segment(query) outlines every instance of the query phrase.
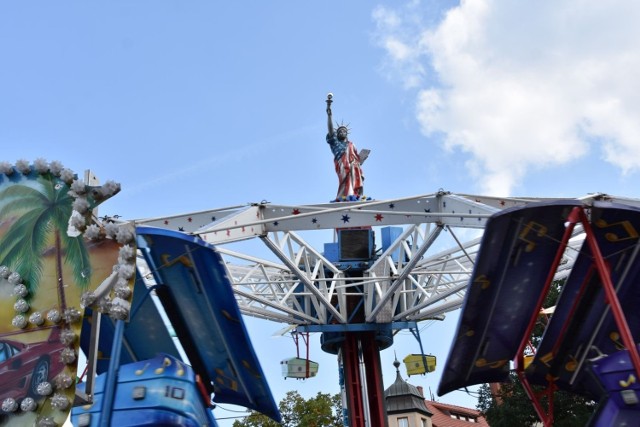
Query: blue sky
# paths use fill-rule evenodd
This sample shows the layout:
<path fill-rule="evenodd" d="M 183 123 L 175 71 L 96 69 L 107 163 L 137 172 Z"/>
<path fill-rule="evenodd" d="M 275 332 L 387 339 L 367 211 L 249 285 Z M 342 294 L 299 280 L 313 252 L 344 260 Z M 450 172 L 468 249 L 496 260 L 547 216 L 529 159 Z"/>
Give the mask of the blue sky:
<path fill-rule="evenodd" d="M 548 0 L 523 5 L 506 0 L 297 2 L 291 0 L 238 2 L 140 0 L 100 2 L 4 2 L 0 4 L 0 160 L 37 159 L 58 160 L 78 173 L 91 168 L 101 179 L 121 182 L 122 192 L 101 207 L 101 214 L 116 214 L 128 219 L 160 216 L 267 200 L 279 204 L 304 204 L 330 201 L 338 187 L 330 151 L 326 144 L 325 94 L 334 92 L 333 117 L 351 124 L 351 138 L 358 147 L 373 150 L 365 166 L 365 195 L 378 199 L 433 193 L 441 188 L 453 192 L 498 195 L 577 197 L 593 191 L 638 198 L 637 182 L 640 165 L 640 94 L 639 4 L 621 1 L 569 0 L 560 3 Z M 337 391 L 337 376 L 303 382 L 279 380 L 279 360 L 296 352 L 290 339 L 278 338 L 287 351 L 264 358 L 277 401 L 294 386 L 306 395 Z M 422 332 L 426 352 L 444 352 L 439 361 L 444 364 L 454 320 L 434 325 Z M 252 335 L 268 336 L 280 326 L 249 321 Z M 335 359 L 315 349 L 311 358 L 329 360 L 320 369 L 333 376 Z M 411 381 L 435 390 L 438 376 Z M 419 351 L 412 337 L 399 356 Z M 384 379 L 386 387 L 396 378 L 391 365 Z M 383 364 L 393 361 L 392 349 L 383 352 Z M 455 395 L 441 398 L 456 403 Z"/>

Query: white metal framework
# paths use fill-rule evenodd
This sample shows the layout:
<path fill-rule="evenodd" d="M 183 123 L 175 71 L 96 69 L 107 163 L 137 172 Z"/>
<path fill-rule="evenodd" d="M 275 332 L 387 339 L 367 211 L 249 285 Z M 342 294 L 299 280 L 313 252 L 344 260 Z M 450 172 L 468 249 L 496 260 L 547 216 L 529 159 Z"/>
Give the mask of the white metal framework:
<path fill-rule="evenodd" d="M 499 198 L 452 193 L 440 191 L 434 194 L 381 201 L 377 200 L 297 206 L 276 205 L 266 202 L 160 218 L 137 220 L 136 224 L 175 229 L 197 235 L 208 242 L 214 244 L 225 260 L 240 308 L 243 314 L 294 325 L 350 324 L 347 298 L 353 295 L 361 296 L 364 304 L 365 321 L 369 323 L 384 323 L 433 319 L 461 306 L 487 218 L 501 209 L 552 199 L 530 198 Z M 329 260 L 309 242 L 318 245 L 318 231 L 325 237 L 320 243 L 331 241 L 331 231 L 343 228 L 371 228 L 376 232 L 387 226 L 402 226 L 402 232 L 367 264 L 361 277 L 351 277 L 343 267 Z M 234 249 L 234 243 L 258 237 L 270 251 L 272 260 Z M 614 198 L 603 194 L 592 194 L 580 199 L 587 205 L 593 200 L 623 201 L 627 205 L 640 206 L 639 200 Z M 582 239 L 577 233 L 565 255 L 564 266 L 570 267 Z"/>

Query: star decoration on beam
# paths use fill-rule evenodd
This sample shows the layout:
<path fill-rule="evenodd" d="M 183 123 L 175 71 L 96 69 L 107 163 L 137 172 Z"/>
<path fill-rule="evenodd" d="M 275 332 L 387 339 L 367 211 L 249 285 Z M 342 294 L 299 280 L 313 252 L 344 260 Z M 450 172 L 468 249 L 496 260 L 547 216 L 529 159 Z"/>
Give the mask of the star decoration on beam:
<path fill-rule="evenodd" d="M 317 218 L 312 218 L 311 222 L 314 224 L 316 224 L 318 222 Z"/>
<path fill-rule="evenodd" d="M 349 216 L 345 214 L 346 215 L 342 215 L 342 219 L 343 223 L 348 223 L 350 219 L 350 217 Z"/>
<path fill-rule="evenodd" d="M 300 214 L 300 210 L 298 208 L 294 208 L 296 209 L 293 209 L 292 213 L 293 215 L 297 215 Z"/>
<path fill-rule="evenodd" d="M 379 213 L 375 215 L 375 219 L 377 222 L 381 222 L 383 218 L 384 218 L 382 214 Z"/>

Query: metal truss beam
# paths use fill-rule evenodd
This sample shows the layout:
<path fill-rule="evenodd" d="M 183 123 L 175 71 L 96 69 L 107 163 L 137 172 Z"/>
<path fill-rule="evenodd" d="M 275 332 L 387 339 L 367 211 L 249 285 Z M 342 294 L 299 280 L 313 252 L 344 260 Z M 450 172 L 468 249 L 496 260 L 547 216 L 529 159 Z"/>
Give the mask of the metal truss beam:
<path fill-rule="evenodd" d="M 502 198 L 452 193 L 440 191 L 433 194 L 393 199 L 294 206 L 273 204 L 265 202 L 160 218 L 137 220 L 135 223 L 175 229 L 196 235 L 216 246 L 226 262 L 240 308 L 244 314 L 293 325 L 349 324 L 346 300 L 353 296 L 362 296 L 366 322 L 377 324 L 425 320 L 439 317 L 461 306 L 479 246 L 481 234 L 488 217 L 499 210 L 540 201 L 555 200 L 547 198 Z M 376 257 L 360 277 L 349 277 L 307 241 L 318 241 L 307 237 L 324 230 L 326 243 L 336 238 L 326 235 L 327 231 L 345 228 L 371 228 L 375 231 L 387 226 L 401 226 L 403 230 L 397 239 Z M 559 278 L 569 270 L 583 241 L 583 231 L 577 228 L 569 244 L 558 272 Z M 235 249 L 234 244 L 259 236 L 275 259 L 267 259 L 268 253 L 260 256 Z M 586 207 L 594 200 L 619 201 L 628 205 L 640 206 L 640 200 L 593 194 L 580 198 Z"/>

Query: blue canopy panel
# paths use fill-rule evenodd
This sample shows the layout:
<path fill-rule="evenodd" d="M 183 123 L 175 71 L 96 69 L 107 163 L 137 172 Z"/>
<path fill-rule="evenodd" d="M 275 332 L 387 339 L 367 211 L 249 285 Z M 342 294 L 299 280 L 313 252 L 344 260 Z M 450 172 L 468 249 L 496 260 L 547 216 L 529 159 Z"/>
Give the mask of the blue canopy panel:
<path fill-rule="evenodd" d="M 438 391 L 439 396 L 462 387 L 487 382 L 499 382 L 507 379 L 510 367 L 509 362 L 514 359 L 521 341 L 533 316 L 540 296 L 563 237 L 567 218 L 573 208 L 581 204 L 576 201 L 558 201 L 534 204 L 503 210 L 493 215 L 487 223 L 469 287 L 467 291 L 454 341 L 444 368 Z"/>
<path fill-rule="evenodd" d="M 640 411 L 640 403 L 637 397 L 640 392 L 640 384 L 635 377 L 635 370 L 630 358 L 628 350 L 623 350 L 592 362 L 592 371 L 602 387 L 602 396 L 597 410 L 590 420 L 589 427 L 630 426 L 637 425 Z"/>
<path fill-rule="evenodd" d="M 213 246 L 196 237 L 173 231 L 148 227 L 137 227 L 138 244 L 151 268 L 157 285 L 155 290 L 173 326 L 192 367 L 202 378 L 204 384 L 215 394 L 213 401 L 240 405 L 260 412 L 280 422 L 280 415 L 251 343 L 239 309 L 222 259 Z"/>
<path fill-rule="evenodd" d="M 125 326 L 122 349 L 120 353 L 120 365 L 150 359 L 159 354 L 168 354 L 180 358 L 179 352 L 156 306 L 149 295 L 150 290 L 147 289 L 139 272 L 137 272 L 133 291 L 132 308 L 130 314 L 130 320 Z M 102 316 L 100 324 L 100 339 L 98 343 L 98 357 L 96 369 L 98 374 L 106 372 L 109 367 L 115 329 L 115 322 L 108 316 Z M 89 354 L 89 348 L 91 340 L 91 309 L 87 309 L 83 321 L 81 339 L 81 347 L 85 354 Z"/>
<path fill-rule="evenodd" d="M 620 332 L 606 300 L 601 278 L 594 266 L 592 252 L 585 243 L 557 302 L 556 307 L 538 347 L 535 357 L 525 372 L 531 383 L 546 385 L 551 377 L 559 388 L 598 398 L 601 391 L 586 368 L 587 361 L 603 354 L 610 355 L 624 349 Z M 632 336 L 636 338 L 640 337 L 640 263 L 638 259 L 640 248 L 640 209 L 606 202 L 596 202 L 591 210 L 591 220 L 594 237 L 610 271 L 610 276 Z"/>

